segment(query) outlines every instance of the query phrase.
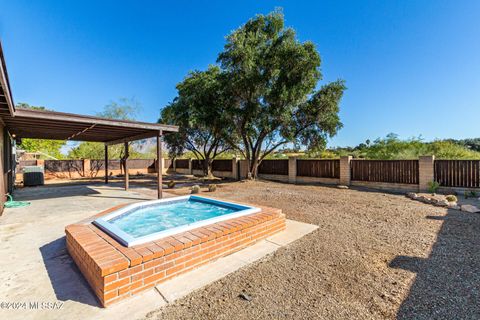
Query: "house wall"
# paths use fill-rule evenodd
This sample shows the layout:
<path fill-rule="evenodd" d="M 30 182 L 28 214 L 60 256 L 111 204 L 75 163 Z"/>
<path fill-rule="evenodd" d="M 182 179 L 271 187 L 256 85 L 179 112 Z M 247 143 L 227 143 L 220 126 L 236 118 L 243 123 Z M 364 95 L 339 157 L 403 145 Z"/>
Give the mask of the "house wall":
<path fill-rule="evenodd" d="M 5 200 L 6 200 L 6 190 L 8 190 L 8 172 L 5 172 L 4 167 L 5 158 L 4 154 L 6 150 L 5 143 L 5 132 L 4 134 L 5 129 L 3 124 L 0 124 L 0 127 L 2 134 L 0 134 L 0 189 L 0 214 L 3 213 Z"/>

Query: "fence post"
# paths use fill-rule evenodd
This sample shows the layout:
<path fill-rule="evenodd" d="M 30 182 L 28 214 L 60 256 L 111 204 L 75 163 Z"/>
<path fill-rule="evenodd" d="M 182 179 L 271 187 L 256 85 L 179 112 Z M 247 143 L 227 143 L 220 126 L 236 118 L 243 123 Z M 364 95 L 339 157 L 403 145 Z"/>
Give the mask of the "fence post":
<path fill-rule="evenodd" d="M 343 156 L 341 157 L 340 158 L 340 185 L 346 185 L 346 186 L 350 185 L 351 181 L 351 166 L 352 156 Z"/>
<path fill-rule="evenodd" d="M 188 160 L 188 171 L 189 169 L 188 173 L 189 175 L 193 175 L 192 159 L 190 157 Z"/>
<path fill-rule="evenodd" d="M 232 179 L 237 180 L 239 180 L 238 171 L 237 164 L 238 166 L 238 159 L 235 157 L 233 157 L 232 160 L 232 171 L 231 173 Z"/>
<path fill-rule="evenodd" d="M 91 164 L 90 159 L 83 159 L 83 171 L 84 177 L 90 177 L 91 169 Z"/>
<path fill-rule="evenodd" d="M 429 156 L 420 156 L 419 159 L 419 191 L 422 192 L 428 191 L 429 185 L 429 183 L 434 181 L 434 165 L 435 157 L 436 156 L 433 155 Z"/>
<path fill-rule="evenodd" d="M 288 182 L 291 183 L 295 184 L 296 183 L 297 169 L 297 156 L 292 156 L 288 158 Z"/>
<path fill-rule="evenodd" d="M 176 158 L 173 158 L 172 161 L 172 169 L 175 174 L 176 172 Z"/>

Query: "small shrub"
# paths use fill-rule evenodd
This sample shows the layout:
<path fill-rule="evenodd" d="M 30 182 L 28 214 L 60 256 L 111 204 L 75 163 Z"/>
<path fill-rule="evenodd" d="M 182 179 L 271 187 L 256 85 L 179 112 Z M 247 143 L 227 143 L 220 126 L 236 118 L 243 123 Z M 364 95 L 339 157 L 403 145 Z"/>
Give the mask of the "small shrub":
<path fill-rule="evenodd" d="M 211 192 L 215 192 L 217 189 L 217 185 L 215 184 L 210 184 L 208 187 L 208 191 Z"/>
<path fill-rule="evenodd" d="M 470 193 L 468 191 L 464 191 L 464 198 L 467 199 L 469 198 Z"/>
<path fill-rule="evenodd" d="M 168 188 L 171 189 L 175 187 L 176 183 L 175 181 L 171 180 L 167 183 Z"/>
<path fill-rule="evenodd" d="M 437 181 L 430 181 L 428 184 L 428 189 L 431 194 L 435 194 L 440 185 L 439 184 Z"/>
<path fill-rule="evenodd" d="M 445 197 L 448 202 L 457 202 L 458 199 L 457 198 L 455 195 L 448 195 Z"/>
<path fill-rule="evenodd" d="M 191 187 L 191 194 L 196 194 L 200 192 L 200 186 L 196 185 L 195 185 Z"/>
<path fill-rule="evenodd" d="M 478 193 L 474 191 L 470 191 L 470 197 L 477 198 L 478 197 Z"/>

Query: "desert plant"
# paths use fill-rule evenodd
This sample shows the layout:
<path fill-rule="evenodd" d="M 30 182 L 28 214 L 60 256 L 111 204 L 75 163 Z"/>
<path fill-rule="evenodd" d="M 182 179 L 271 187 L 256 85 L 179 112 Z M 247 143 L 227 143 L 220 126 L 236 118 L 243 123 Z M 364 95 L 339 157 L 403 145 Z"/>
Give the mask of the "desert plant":
<path fill-rule="evenodd" d="M 430 181 L 428 184 L 428 190 L 431 194 L 435 194 L 440 185 L 439 184 L 437 181 Z"/>
<path fill-rule="evenodd" d="M 208 191 L 211 192 L 215 192 L 217 189 L 217 185 L 215 184 L 210 184 L 208 187 Z"/>
<path fill-rule="evenodd" d="M 176 183 L 174 180 L 170 180 L 167 184 L 168 188 L 171 189 L 175 187 Z"/>
<path fill-rule="evenodd" d="M 196 194 L 200 192 L 200 186 L 197 185 L 193 185 L 191 188 L 191 194 Z"/>
<path fill-rule="evenodd" d="M 457 198 L 455 195 L 448 195 L 444 198 L 449 202 L 457 202 L 458 199 Z"/>

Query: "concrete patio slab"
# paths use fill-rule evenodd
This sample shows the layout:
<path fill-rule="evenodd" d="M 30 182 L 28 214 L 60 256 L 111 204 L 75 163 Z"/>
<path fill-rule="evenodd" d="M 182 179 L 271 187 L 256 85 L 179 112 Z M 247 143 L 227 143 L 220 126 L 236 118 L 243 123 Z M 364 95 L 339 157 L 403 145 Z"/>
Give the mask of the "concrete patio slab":
<path fill-rule="evenodd" d="M 319 226 L 300 222 L 293 220 L 287 220 L 286 226 L 289 231 L 276 234 L 266 239 L 275 244 L 280 246 L 284 246 L 302 237 L 307 234 L 312 232 L 318 228 Z"/>

